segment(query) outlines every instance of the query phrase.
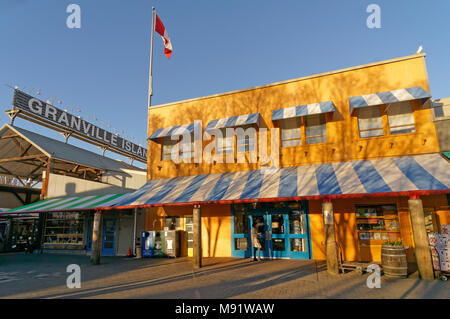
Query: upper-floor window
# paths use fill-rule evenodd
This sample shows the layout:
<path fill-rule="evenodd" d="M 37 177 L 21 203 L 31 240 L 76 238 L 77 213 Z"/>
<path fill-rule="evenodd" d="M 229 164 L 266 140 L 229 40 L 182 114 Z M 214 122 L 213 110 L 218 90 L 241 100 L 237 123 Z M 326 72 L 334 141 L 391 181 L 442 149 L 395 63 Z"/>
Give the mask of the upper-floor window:
<path fill-rule="evenodd" d="M 294 117 L 296 118 L 291 118 L 280 120 L 280 124 L 281 132 L 280 131 L 281 139 L 281 147 L 297 146 L 301 145 L 301 132 L 300 123 L 301 119 L 298 117 Z"/>
<path fill-rule="evenodd" d="M 251 152 L 256 150 L 256 130 L 253 125 L 247 125 L 243 126 L 239 127 L 241 128 L 236 128 L 236 132 L 240 131 L 241 133 L 243 130 L 244 134 L 243 135 L 237 134 L 237 152 L 242 153 L 247 152 Z"/>
<path fill-rule="evenodd" d="M 162 147 L 162 160 L 171 160 L 172 158 L 172 153 L 174 150 L 174 148 L 178 149 L 178 139 L 174 140 L 172 140 L 170 136 L 163 138 Z"/>
<path fill-rule="evenodd" d="M 194 157 L 194 137 L 192 132 L 190 135 L 176 137 L 174 141 L 171 136 L 164 137 L 162 144 L 162 160 L 172 160 L 177 158 L 182 159 L 188 159 Z"/>
<path fill-rule="evenodd" d="M 385 107 L 378 105 L 361 108 L 358 109 L 358 122 L 360 137 L 363 138 L 381 136 L 385 135 L 384 129 L 384 125 L 390 129 L 385 133 L 391 135 L 398 134 L 411 133 L 415 132 L 415 126 L 411 103 L 409 100 L 404 102 L 398 102 L 389 104 Z M 383 116 L 387 119 L 387 123 L 384 124 Z"/>
<path fill-rule="evenodd" d="M 358 109 L 358 122 L 360 134 L 361 139 L 362 138 L 379 136 L 383 136 L 383 122 L 382 118 L 380 105 L 375 105 L 377 106 L 373 106 L 361 108 Z"/>
<path fill-rule="evenodd" d="M 305 116 L 305 126 L 306 140 L 306 144 L 310 144 L 325 143 L 327 142 L 327 134 L 326 127 L 325 114 L 319 114 L 315 115 Z"/>
<path fill-rule="evenodd" d="M 415 127 L 411 104 L 408 100 L 407 102 L 401 102 L 390 104 L 387 108 L 387 113 L 390 131 L 390 134 L 394 134 L 411 133 L 415 132 Z"/>
<path fill-rule="evenodd" d="M 222 128 L 220 129 L 216 129 L 221 132 L 215 136 L 216 142 L 216 154 L 220 155 L 221 154 L 234 153 L 234 135 L 230 134 L 227 137 L 227 130 L 226 128 Z"/>
<path fill-rule="evenodd" d="M 179 144 L 180 149 L 179 150 L 181 159 L 189 159 L 194 157 L 194 135 L 192 132 L 190 135 L 186 135 L 182 137 L 182 139 Z"/>
<path fill-rule="evenodd" d="M 302 125 L 304 126 L 305 132 L 305 137 L 304 138 L 305 144 L 311 144 L 326 143 L 327 141 L 326 119 L 324 114 L 318 114 L 314 115 L 309 115 L 302 118 L 298 117 L 280 120 L 281 136 L 281 147 L 300 146 L 302 143 Z"/>

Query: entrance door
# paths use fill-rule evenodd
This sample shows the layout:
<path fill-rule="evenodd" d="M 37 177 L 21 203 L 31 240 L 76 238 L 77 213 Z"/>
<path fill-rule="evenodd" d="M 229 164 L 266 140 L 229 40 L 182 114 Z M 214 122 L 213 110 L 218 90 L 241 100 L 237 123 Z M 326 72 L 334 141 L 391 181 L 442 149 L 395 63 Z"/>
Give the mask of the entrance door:
<path fill-rule="evenodd" d="M 272 237 L 271 242 L 271 258 L 284 258 L 289 257 L 288 242 L 288 231 L 286 221 L 286 214 L 283 212 L 274 212 L 269 214 L 268 213 L 270 227 L 269 228 Z"/>
<path fill-rule="evenodd" d="M 249 222 L 250 231 L 249 229 L 250 237 L 250 245 L 251 247 L 250 252 L 250 256 L 253 256 L 253 243 L 251 239 L 251 228 L 255 225 L 256 225 L 258 230 L 259 236 L 259 240 L 261 244 L 261 258 L 265 258 L 269 257 L 267 247 L 268 249 L 268 243 L 266 239 L 266 232 L 268 228 L 267 215 L 262 212 L 254 212 L 249 216 L 250 224 Z"/>
<path fill-rule="evenodd" d="M 102 255 L 105 256 L 114 256 L 115 250 L 115 237 L 116 223 L 116 219 L 104 219 L 103 237 L 102 244 Z"/>
<path fill-rule="evenodd" d="M 288 231 L 288 241 L 287 246 L 289 250 L 289 257 L 297 259 L 307 259 L 311 258 L 310 252 L 309 235 L 308 237 L 309 231 L 308 226 L 309 224 L 307 215 L 304 210 L 290 210 L 286 216 L 285 214 L 286 222 L 289 228 Z"/>
<path fill-rule="evenodd" d="M 263 248 L 261 252 L 261 257 L 303 259 L 308 259 L 312 258 L 310 243 L 309 219 L 307 211 L 309 206 L 306 201 L 301 202 L 292 202 L 260 203 L 255 207 L 252 205 L 234 205 L 232 216 L 232 256 L 237 257 L 253 257 L 253 246 L 251 242 L 251 229 L 253 222 L 259 220 L 263 226 L 262 235 Z M 266 238 L 267 235 L 272 238 Z M 268 229 L 269 233 L 265 233 Z"/>

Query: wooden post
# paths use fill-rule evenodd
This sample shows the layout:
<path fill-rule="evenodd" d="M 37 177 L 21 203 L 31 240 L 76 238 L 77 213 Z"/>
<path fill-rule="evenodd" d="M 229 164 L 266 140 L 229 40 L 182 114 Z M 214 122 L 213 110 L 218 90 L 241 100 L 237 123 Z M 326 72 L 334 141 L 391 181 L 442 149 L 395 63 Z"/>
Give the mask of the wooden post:
<path fill-rule="evenodd" d="M 330 200 L 325 200 L 322 205 L 323 218 L 324 222 L 324 230 L 326 250 L 327 271 L 332 274 L 339 274 L 338 252 L 335 234 L 335 226 L 333 212 L 333 206 Z"/>
<path fill-rule="evenodd" d="M 202 238 L 201 233 L 202 229 L 201 218 L 201 209 L 199 205 L 194 205 L 193 214 L 193 265 L 195 269 L 198 269 L 202 267 Z"/>
<path fill-rule="evenodd" d="M 91 261 L 92 264 L 96 265 L 100 263 L 100 259 L 102 247 L 102 215 L 101 211 L 96 211 L 94 216 L 93 229 L 92 240 Z"/>
<path fill-rule="evenodd" d="M 422 200 L 416 197 L 411 197 L 408 201 L 408 205 L 409 207 L 414 240 L 415 248 L 415 252 L 419 273 L 422 279 L 434 280 L 434 274 L 432 261 L 427 232 L 426 232 Z"/>

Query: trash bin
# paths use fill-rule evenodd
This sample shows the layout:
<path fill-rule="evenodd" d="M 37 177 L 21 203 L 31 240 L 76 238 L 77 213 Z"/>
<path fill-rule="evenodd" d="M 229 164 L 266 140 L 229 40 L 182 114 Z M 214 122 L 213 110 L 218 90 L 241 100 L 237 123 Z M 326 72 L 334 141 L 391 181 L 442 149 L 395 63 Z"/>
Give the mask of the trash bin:
<path fill-rule="evenodd" d="M 155 233 L 154 231 L 146 231 L 142 232 L 142 257 L 146 258 L 153 257 L 153 253 L 155 242 L 154 243 L 155 235 L 154 237 Z"/>
<path fill-rule="evenodd" d="M 139 237 L 137 237 L 135 243 L 136 254 L 136 258 L 140 259 L 142 258 L 141 241 Z"/>
<path fill-rule="evenodd" d="M 165 256 L 164 248 L 165 246 L 164 238 L 165 236 L 164 231 L 155 231 L 154 234 L 155 235 L 154 239 L 154 243 L 153 256 L 156 257 L 161 257 Z"/>

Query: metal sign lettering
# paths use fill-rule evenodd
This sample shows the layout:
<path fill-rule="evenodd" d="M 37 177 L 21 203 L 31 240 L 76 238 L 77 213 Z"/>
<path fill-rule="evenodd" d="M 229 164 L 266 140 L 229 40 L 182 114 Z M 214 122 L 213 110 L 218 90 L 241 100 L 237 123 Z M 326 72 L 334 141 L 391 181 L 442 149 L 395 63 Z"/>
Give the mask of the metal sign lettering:
<path fill-rule="evenodd" d="M 109 132 L 86 121 L 80 117 L 71 114 L 31 96 L 21 91 L 16 89 L 14 95 L 13 102 L 13 106 L 17 109 L 31 117 L 47 123 L 55 124 L 55 129 L 61 131 L 61 130 L 70 133 L 74 136 L 95 144 L 103 146 L 108 149 L 143 162 L 145 163 L 147 159 L 147 149 L 133 143 L 123 138 L 116 134 Z"/>

